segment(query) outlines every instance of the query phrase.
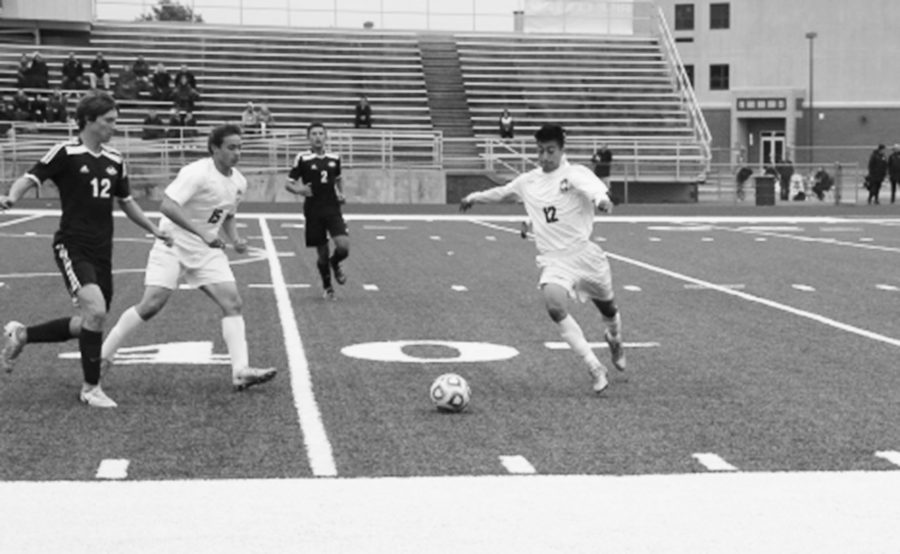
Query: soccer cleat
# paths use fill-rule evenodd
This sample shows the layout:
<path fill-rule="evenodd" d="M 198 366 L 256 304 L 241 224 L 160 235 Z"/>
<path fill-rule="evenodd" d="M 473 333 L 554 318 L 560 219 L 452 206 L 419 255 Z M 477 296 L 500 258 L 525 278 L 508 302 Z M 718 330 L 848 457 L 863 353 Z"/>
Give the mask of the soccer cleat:
<path fill-rule="evenodd" d="M 329 287 L 325 289 L 323 294 L 323 298 L 327 300 L 335 300 L 336 298 L 334 290 L 332 287 Z"/>
<path fill-rule="evenodd" d="M 624 347 L 620 339 L 613 338 L 608 331 L 606 331 L 604 337 L 608 345 L 611 354 L 612 362 L 615 368 L 620 371 L 625 371 L 626 367 L 626 361 Z"/>
<path fill-rule="evenodd" d="M 593 391 L 598 394 L 604 391 L 608 387 L 609 383 L 607 377 L 607 369 L 601 364 L 595 367 L 590 367 L 589 371 L 594 380 L 593 387 Z"/>
<path fill-rule="evenodd" d="M 80 401 L 92 407 L 101 408 L 113 408 L 118 407 L 116 403 L 104 393 L 99 384 L 95 386 L 83 385 L 80 395 Z"/>
<path fill-rule="evenodd" d="M 14 365 L 14 361 L 20 354 L 26 344 L 25 335 L 25 327 L 22 323 L 15 321 L 9 321 L 4 328 L 4 345 L 0 354 L 0 363 L 6 372 L 12 372 Z"/>
<path fill-rule="evenodd" d="M 259 369 L 255 368 L 248 368 L 234 372 L 233 379 L 233 388 L 234 392 L 242 391 L 250 387 L 270 381 L 276 376 L 277 370 L 274 368 Z"/>
<path fill-rule="evenodd" d="M 342 286 L 346 283 L 347 279 L 346 275 L 343 271 L 339 262 L 331 264 L 335 281 Z"/>

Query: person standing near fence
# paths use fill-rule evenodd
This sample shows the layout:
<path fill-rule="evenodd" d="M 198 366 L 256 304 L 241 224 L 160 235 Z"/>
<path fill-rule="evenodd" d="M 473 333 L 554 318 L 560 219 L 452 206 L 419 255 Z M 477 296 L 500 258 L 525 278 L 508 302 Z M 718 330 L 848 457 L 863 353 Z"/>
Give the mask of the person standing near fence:
<path fill-rule="evenodd" d="M 888 165 L 885 156 L 886 146 L 880 143 L 877 148 L 871 153 L 868 163 L 868 173 L 866 179 L 866 186 L 869 192 L 867 204 L 880 204 L 879 197 L 880 189 L 887 173 Z"/>
<path fill-rule="evenodd" d="M 895 203 L 896 193 L 897 187 L 900 182 L 900 144 L 893 144 L 892 152 L 888 158 L 887 167 L 888 165 L 888 174 L 891 186 L 891 204 Z"/>

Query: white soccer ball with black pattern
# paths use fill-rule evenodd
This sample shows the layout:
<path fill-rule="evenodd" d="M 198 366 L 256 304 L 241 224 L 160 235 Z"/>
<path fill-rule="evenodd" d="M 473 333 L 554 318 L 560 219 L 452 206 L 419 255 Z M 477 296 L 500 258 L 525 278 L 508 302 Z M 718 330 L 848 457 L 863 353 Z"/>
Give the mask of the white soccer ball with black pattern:
<path fill-rule="evenodd" d="M 430 398 L 439 411 L 452 412 L 460 412 L 466 409 L 469 404 L 471 397 L 471 390 L 466 380 L 460 375 L 453 373 L 447 373 L 438 377 L 431 386 L 430 391 Z"/>

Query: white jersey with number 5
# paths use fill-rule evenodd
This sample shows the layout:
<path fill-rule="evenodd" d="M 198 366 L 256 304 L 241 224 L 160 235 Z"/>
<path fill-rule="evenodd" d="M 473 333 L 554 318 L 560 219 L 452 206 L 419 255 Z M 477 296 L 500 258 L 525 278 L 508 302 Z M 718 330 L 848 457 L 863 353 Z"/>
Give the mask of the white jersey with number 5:
<path fill-rule="evenodd" d="M 207 157 L 191 163 L 182 168 L 175 179 L 165 190 L 165 194 L 180 205 L 184 210 L 193 224 L 207 236 L 217 236 L 225 217 L 234 214 L 247 189 L 247 180 L 235 167 L 230 176 L 224 175 L 216 168 L 212 158 Z M 164 216 L 160 220 L 160 228 L 171 233 L 175 241 L 175 246 L 183 256 L 200 258 L 209 250 L 209 246 L 198 236 L 184 229 Z"/>
<path fill-rule="evenodd" d="M 585 166 L 571 164 L 563 157 L 559 166 L 555 171 L 547 173 L 538 168 L 520 175 L 508 184 L 470 195 L 470 199 L 483 202 L 494 202 L 517 198 L 522 201 L 533 225 L 536 246 L 540 254 L 569 251 L 590 241 L 596 207 L 599 202 L 608 200 L 608 187 Z"/>

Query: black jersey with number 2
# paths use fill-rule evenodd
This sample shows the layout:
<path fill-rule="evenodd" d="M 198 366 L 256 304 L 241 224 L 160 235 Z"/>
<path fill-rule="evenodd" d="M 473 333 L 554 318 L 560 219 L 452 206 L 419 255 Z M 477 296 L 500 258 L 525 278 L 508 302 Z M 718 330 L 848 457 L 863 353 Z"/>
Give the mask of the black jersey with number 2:
<path fill-rule="evenodd" d="M 311 186 L 312 196 L 305 199 L 304 204 L 304 213 L 313 209 L 319 212 L 340 211 L 340 204 L 336 191 L 336 183 L 341 175 L 341 162 L 339 154 L 325 152 L 322 156 L 309 151 L 297 155 L 289 175 L 290 179 Z"/>
<path fill-rule="evenodd" d="M 78 245 L 103 255 L 111 255 L 113 234 L 112 197 L 125 198 L 130 197 L 130 187 L 122 155 L 115 150 L 102 145 L 99 153 L 92 152 L 77 138 L 55 145 L 25 175 L 39 183 L 51 178 L 58 188 L 61 202 L 62 214 L 55 241 Z"/>

